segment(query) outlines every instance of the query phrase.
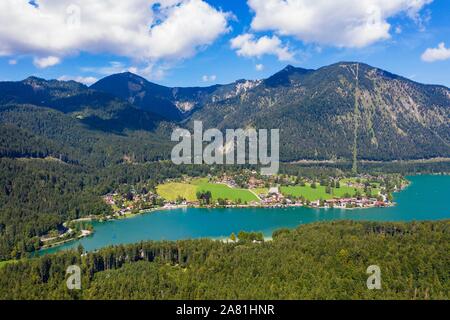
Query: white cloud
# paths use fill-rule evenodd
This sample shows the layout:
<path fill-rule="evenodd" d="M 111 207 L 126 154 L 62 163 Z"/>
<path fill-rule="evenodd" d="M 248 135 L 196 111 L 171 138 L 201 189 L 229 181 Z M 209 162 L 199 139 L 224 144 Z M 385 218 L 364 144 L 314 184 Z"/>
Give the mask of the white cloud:
<path fill-rule="evenodd" d="M 129 0 L 125 1 L 105 0 L 58 0 L 39 0 L 36 7 L 23 0 L 1 0 L 0 5 L 0 55 L 7 56 L 22 54 L 32 55 L 38 62 L 44 57 L 62 58 L 82 52 L 95 53 L 105 53 L 127 57 L 139 61 L 170 59 L 176 60 L 190 57 L 205 46 L 210 44 L 221 35 L 229 31 L 228 22 L 230 14 L 216 9 L 202 0 Z"/>
<path fill-rule="evenodd" d="M 163 79 L 165 75 L 167 70 L 173 66 L 171 64 L 163 63 L 149 63 L 138 66 L 134 65 L 129 66 L 122 62 L 116 61 L 110 61 L 108 65 L 99 67 L 82 67 L 81 70 L 82 72 L 93 73 L 104 76 L 108 76 L 108 75 L 126 72 L 130 72 L 141 76 L 150 80 L 154 80 L 154 81 Z"/>
<path fill-rule="evenodd" d="M 155 81 L 163 79 L 165 76 L 168 69 L 172 68 L 172 64 L 166 64 L 168 63 L 163 64 L 155 63 L 150 63 L 145 66 L 141 68 L 137 67 L 131 67 L 127 70 L 133 73 L 135 73 L 150 80 L 154 80 Z"/>
<path fill-rule="evenodd" d="M 15 59 L 10 59 L 8 62 L 9 65 L 15 65 L 19 62 Z"/>
<path fill-rule="evenodd" d="M 168 12 L 168 16 L 166 20 L 159 25 L 152 28 L 150 35 L 150 40 L 152 47 L 148 55 L 153 58 L 168 57 L 176 58 L 193 56 L 197 47 L 211 44 L 218 36 L 229 31 L 227 24 L 227 14 L 216 10 L 204 2 L 199 0 L 189 0 L 182 6 L 171 8 Z"/>
<path fill-rule="evenodd" d="M 255 68 L 257 71 L 261 71 L 264 70 L 264 65 L 262 64 L 257 64 L 255 67 Z"/>
<path fill-rule="evenodd" d="M 203 75 L 202 77 L 202 81 L 205 82 L 212 82 L 216 81 L 217 77 L 216 75 L 212 75 L 208 76 L 209 75 Z"/>
<path fill-rule="evenodd" d="M 47 56 L 49 57 L 39 58 L 35 57 L 33 60 L 33 64 L 37 67 L 41 69 L 47 68 L 58 64 L 61 62 L 61 59 L 57 57 L 53 56 Z"/>
<path fill-rule="evenodd" d="M 273 55 L 277 56 L 280 61 L 288 61 L 293 60 L 294 55 L 289 51 L 288 47 L 282 45 L 281 40 L 277 36 L 267 37 L 269 36 L 264 36 L 256 40 L 254 35 L 247 33 L 231 39 L 231 48 L 236 50 L 236 51 L 239 56 L 250 57 L 256 57 L 260 58 L 264 55 Z"/>
<path fill-rule="evenodd" d="M 86 85 L 90 85 L 98 81 L 98 79 L 94 77 L 88 76 L 89 77 L 77 76 L 70 76 L 64 75 L 60 77 L 59 76 L 58 80 L 63 81 L 70 81 L 72 80 L 77 82 L 82 83 Z"/>
<path fill-rule="evenodd" d="M 428 62 L 433 62 L 441 60 L 445 60 L 450 59 L 450 48 L 446 48 L 444 42 L 443 42 L 439 44 L 437 48 L 429 48 L 423 53 L 421 57 L 423 61 Z"/>
<path fill-rule="evenodd" d="M 343 0 L 339 1 L 321 0 L 248 0 L 248 4 L 255 14 L 252 23 L 252 30 L 261 31 L 271 30 L 280 35 L 293 36 L 305 42 L 331 45 L 341 47 L 364 47 L 377 41 L 390 38 L 390 26 L 388 19 L 399 14 L 404 13 L 415 21 L 420 21 L 420 12 L 422 8 L 434 0 Z"/>
<path fill-rule="evenodd" d="M 128 70 L 131 68 L 126 67 L 126 66 L 123 62 L 115 61 L 110 61 L 108 65 L 107 66 L 97 67 L 84 67 L 80 69 L 84 72 L 92 72 L 103 75 L 108 75 L 120 73 L 128 71 L 133 72 L 133 71 Z"/>

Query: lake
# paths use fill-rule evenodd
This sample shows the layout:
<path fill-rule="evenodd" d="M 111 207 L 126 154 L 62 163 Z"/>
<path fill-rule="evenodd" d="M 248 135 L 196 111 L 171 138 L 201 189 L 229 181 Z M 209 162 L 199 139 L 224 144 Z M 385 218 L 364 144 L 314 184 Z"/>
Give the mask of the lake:
<path fill-rule="evenodd" d="M 193 208 L 154 212 L 150 214 L 139 215 L 131 218 L 100 223 L 94 222 L 95 233 L 91 237 L 68 243 L 58 247 L 42 250 L 39 254 L 45 254 L 76 247 L 81 243 L 86 250 L 90 251 L 111 245 L 134 243 L 144 240 L 174 240 L 200 238 L 225 238 L 230 236 L 233 231 L 236 235 L 239 231 L 254 231 L 263 232 L 266 237 L 270 237 L 274 230 L 282 228 L 294 228 L 302 224 L 321 221 L 344 220 L 397 221 L 410 221 L 450 219 L 450 176 L 423 176 L 408 177 L 412 184 L 406 189 L 394 195 L 396 207 L 345 210 L 341 209 L 279 208 L 212 209 L 203 209 Z"/>

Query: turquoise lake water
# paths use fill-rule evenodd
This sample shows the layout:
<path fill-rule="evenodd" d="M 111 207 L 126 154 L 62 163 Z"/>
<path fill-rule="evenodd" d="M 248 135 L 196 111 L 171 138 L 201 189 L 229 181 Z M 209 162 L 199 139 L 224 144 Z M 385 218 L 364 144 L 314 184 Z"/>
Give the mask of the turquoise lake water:
<path fill-rule="evenodd" d="M 140 242 L 142 240 L 173 240 L 197 238 L 222 238 L 229 237 L 232 232 L 237 233 L 241 231 L 255 231 L 262 232 L 269 238 L 274 230 L 282 228 L 294 228 L 301 224 L 323 221 L 340 220 L 400 221 L 412 221 L 450 219 L 450 176 L 414 176 L 408 178 L 412 183 L 407 189 L 394 195 L 397 206 L 388 208 L 356 209 L 352 210 L 334 209 L 288 208 L 203 209 L 191 208 L 157 212 L 141 215 L 127 219 L 111 221 L 102 223 L 98 222 L 93 223 L 95 232 L 92 236 L 57 247 L 41 251 L 41 254 L 50 253 L 76 247 L 81 243 L 86 250 L 90 251 L 111 245 Z"/>

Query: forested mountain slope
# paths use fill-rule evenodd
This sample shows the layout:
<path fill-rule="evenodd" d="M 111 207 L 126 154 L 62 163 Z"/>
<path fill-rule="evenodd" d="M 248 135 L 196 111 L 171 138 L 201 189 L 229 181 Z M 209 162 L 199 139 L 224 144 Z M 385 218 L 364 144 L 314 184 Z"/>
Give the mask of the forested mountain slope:
<path fill-rule="evenodd" d="M 208 87 L 188 87 L 184 88 L 176 87 L 172 88 L 163 86 L 150 82 L 143 78 L 129 72 L 109 76 L 102 79 L 89 88 L 114 95 L 126 101 L 143 110 L 146 110 L 159 115 L 165 119 L 171 121 L 179 122 L 189 118 L 193 111 L 202 107 L 205 103 L 225 100 L 235 96 L 258 83 L 260 81 L 252 81 L 240 80 L 227 85 L 216 85 Z"/>
<path fill-rule="evenodd" d="M 127 129 L 134 130 L 154 131 L 163 122 L 192 126 L 193 120 L 202 120 L 205 128 L 281 128 L 281 155 L 283 161 L 293 161 L 301 159 L 324 160 L 340 158 L 347 159 L 357 158 L 361 160 L 393 160 L 450 157 L 450 90 L 444 86 L 423 85 L 364 64 L 343 62 L 315 70 L 297 68 L 289 66 L 268 79 L 256 81 L 241 80 L 228 85 L 218 85 L 202 88 L 171 88 L 157 85 L 131 73 L 124 73 L 106 77 L 89 88 L 75 82 L 47 81 L 32 77 L 18 83 L 10 82 L 0 83 L 0 105 L 34 105 L 53 109 L 69 115 L 92 129 L 117 133 Z M 167 131 L 162 139 L 169 140 L 171 132 Z"/>
<path fill-rule="evenodd" d="M 302 159 L 327 159 L 340 158 L 351 159 L 355 151 L 358 159 L 379 160 L 414 159 L 450 156 L 450 90 L 444 86 L 423 85 L 364 64 L 350 63 L 339 63 L 316 70 L 307 70 L 290 66 L 251 89 L 229 99 L 207 103 L 193 114 L 190 120 L 203 120 L 205 127 L 232 128 L 281 128 L 281 152 L 283 161 L 291 161 Z"/>
<path fill-rule="evenodd" d="M 51 230 L 60 229 L 64 221 L 89 215 L 108 213 L 109 209 L 100 197 L 114 184 L 123 183 L 136 176 L 125 166 L 155 162 L 169 157 L 171 146 L 166 137 L 170 135 L 172 124 L 163 122 L 159 116 L 137 108 L 111 95 L 95 91 L 75 82 L 49 81 L 36 78 L 29 78 L 21 82 L 0 82 L 0 260 L 23 257 L 39 246 L 39 237 Z M 151 172 L 156 178 L 155 171 L 147 168 L 146 178 Z"/>

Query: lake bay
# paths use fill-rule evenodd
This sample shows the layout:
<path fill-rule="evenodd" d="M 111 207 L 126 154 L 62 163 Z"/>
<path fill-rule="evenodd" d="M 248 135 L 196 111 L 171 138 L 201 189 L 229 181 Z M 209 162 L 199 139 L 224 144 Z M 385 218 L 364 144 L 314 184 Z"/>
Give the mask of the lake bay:
<path fill-rule="evenodd" d="M 173 240 L 203 238 L 228 238 L 233 231 L 236 235 L 239 231 L 252 231 L 263 232 L 266 237 L 270 237 L 273 231 L 282 228 L 294 228 L 302 224 L 324 221 L 341 220 L 398 221 L 414 221 L 450 219 L 450 176 L 425 175 L 408 177 L 411 184 L 402 192 L 394 194 L 396 207 L 345 210 L 341 209 L 314 209 L 301 207 L 297 208 L 256 208 L 234 209 L 205 209 L 193 208 L 157 211 L 150 214 L 145 214 L 126 219 L 103 222 L 93 222 L 95 233 L 90 237 L 75 241 L 53 248 L 42 250 L 40 254 L 51 253 L 77 247 L 80 243 L 88 251 L 96 250 L 105 246 L 138 242 L 144 240 Z"/>

